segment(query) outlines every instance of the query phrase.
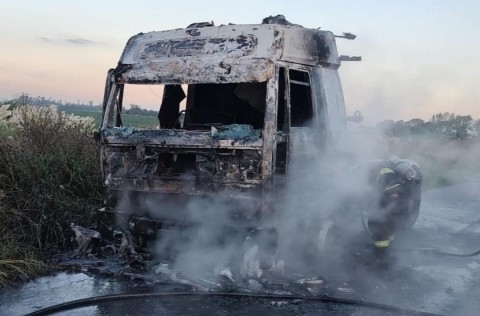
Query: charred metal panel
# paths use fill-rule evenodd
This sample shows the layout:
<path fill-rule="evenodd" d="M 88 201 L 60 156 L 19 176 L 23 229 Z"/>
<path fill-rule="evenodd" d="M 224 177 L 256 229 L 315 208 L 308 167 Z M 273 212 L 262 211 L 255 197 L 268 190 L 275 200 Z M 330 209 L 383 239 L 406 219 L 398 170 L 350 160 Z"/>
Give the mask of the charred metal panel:
<path fill-rule="evenodd" d="M 189 59 L 185 60 L 176 57 L 169 59 L 147 64 L 136 64 L 123 66 L 119 66 L 116 70 L 115 74 L 117 83 L 153 83 L 176 84 L 217 83 L 263 82 L 268 80 L 272 76 L 274 69 L 274 65 L 272 61 L 266 59 L 246 60 L 239 59 L 207 60 L 201 61 Z"/>
<path fill-rule="evenodd" d="M 118 83 L 160 83 L 171 84 L 239 82 L 262 82 L 272 78 L 274 71 L 274 61 L 281 60 L 311 65 L 330 64 L 337 68 L 340 63 L 335 45 L 335 38 L 331 32 L 309 29 L 293 25 L 264 24 L 260 25 L 234 25 L 177 30 L 139 34 L 130 39 L 114 72 Z"/>
<path fill-rule="evenodd" d="M 212 136 L 212 131 L 164 130 L 145 130 L 127 127 L 123 128 L 111 128 L 102 130 L 103 140 L 109 146 L 116 145 L 129 144 L 151 146 L 166 148 L 187 148 L 196 149 L 200 148 L 211 149 L 256 149 L 261 150 L 263 142 L 258 131 L 252 132 L 252 134 L 239 138 L 224 138 L 220 136 Z"/>
<path fill-rule="evenodd" d="M 113 108 L 116 104 L 116 100 L 118 96 L 120 91 L 120 87 L 118 84 L 114 83 L 108 88 L 110 89 L 110 93 L 108 94 L 107 103 L 103 105 L 104 110 L 102 114 L 103 119 L 102 126 L 112 126 L 114 118 L 114 113 Z M 107 93 L 104 94 L 107 95 Z"/>
<path fill-rule="evenodd" d="M 261 157 L 257 151 L 244 151 L 240 153 L 238 152 L 232 155 L 196 155 L 196 166 L 199 176 L 199 180 L 205 182 L 244 183 L 246 186 L 251 185 L 257 185 L 260 183 L 261 169 Z"/>
<path fill-rule="evenodd" d="M 120 147 L 107 147 L 103 154 L 107 188 L 117 190 L 151 191 L 161 193 L 208 194 L 223 191 L 242 191 L 259 187 L 261 180 L 261 154 L 256 150 L 229 151 L 215 153 L 207 150 L 184 150 L 166 153 L 160 148 L 146 148 L 147 155 L 142 158 L 138 156 L 137 148 L 130 146 Z"/>
<path fill-rule="evenodd" d="M 75 236 L 75 240 L 77 243 L 78 248 L 75 251 L 78 256 L 83 257 L 90 253 L 97 243 L 97 246 L 101 238 L 100 233 L 94 230 L 83 227 L 72 223 L 70 227 Z"/>
<path fill-rule="evenodd" d="M 210 131 L 160 130 L 138 130 L 131 128 L 111 128 L 102 130 L 102 140 L 105 145 L 102 154 L 103 165 L 107 188 L 117 190 L 149 191 L 163 193 L 206 194 L 223 191 L 239 191 L 255 189 L 260 186 L 262 175 L 262 147 L 263 141 L 259 131 L 243 128 L 235 124 L 236 129 L 227 126 Z"/>
<path fill-rule="evenodd" d="M 116 71 L 117 82 L 134 83 L 154 82 L 171 84 L 178 83 L 209 83 L 266 81 L 273 75 L 273 60 L 281 53 L 270 46 L 278 34 L 273 26 L 240 25 L 242 26 L 226 26 L 186 29 L 140 34 L 131 38 L 123 53 Z"/>
<path fill-rule="evenodd" d="M 323 103 L 324 102 L 327 114 L 328 129 L 334 141 L 339 139 L 346 129 L 346 116 L 344 100 L 339 74 L 337 70 L 326 68 L 322 68 L 318 70 L 321 76 L 322 90 L 324 97 Z"/>
<path fill-rule="evenodd" d="M 267 108 L 265 112 L 263 136 L 263 158 L 262 165 L 264 185 L 268 187 L 272 180 L 273 170 L 273 165 L 274 163 L 273 158 L 275 154 L 276 147 L 277 115 L 277 88 L 278 90 L 277 80 L 272 79 L 268 82 L 267 91 Z"/>
<path fill-rule="evenodd" d="M 186 38 L 174 40 L 161 40 L 151 43 L 144 43 L 143 49 L 136 51 L 135 60 L 144 60 L 153 61 L 161 58 L 182 57 L 190 57 L 202 55 L 231 54 L 232 56 L 239 57 L 250 55 L 256 47 L 258 42 L 257 38 L 253 35 L 249 34 L 243 35 L 244 34 L 233 37 L 226 38 L 218 37 Z"/>
<path fill-rule="evenodd" d="M 280 59 L 286 61 L 295 62 L 308 65 L 325 65 L 337 68 L 340 66 L 340 61 L 336 47 L 334 34 L 328 31 L 322 31 L 310 29 L 298 28 L 285 29 L 285 40 L 283 53 Z"/>
<path fill-rule="evenodd" d="M 228 25 L 223 26 L 198 28 L 193 33 L 191 29 L 180 29 L 168 31 L 154 32 L 136 35 L 130 39 L 125 49 L 119 62 L 121 64 L 130 64 L 152 62 L 158 62 L 159 60 L 172 58 L 193 57 L 206 60 L 209 59 L 238 58 L 246 56 L 256 59 L 274 59 L 279 56 L 276 50 L 272 49 L 271 44 L 280 34 L 276 31 L 279 26 L 271 25 Z M 151 55 L 152 46 L 160 48 L 160 52 Z M 152 59 L 144 60 L 146 56 L 153 57 Z"/>

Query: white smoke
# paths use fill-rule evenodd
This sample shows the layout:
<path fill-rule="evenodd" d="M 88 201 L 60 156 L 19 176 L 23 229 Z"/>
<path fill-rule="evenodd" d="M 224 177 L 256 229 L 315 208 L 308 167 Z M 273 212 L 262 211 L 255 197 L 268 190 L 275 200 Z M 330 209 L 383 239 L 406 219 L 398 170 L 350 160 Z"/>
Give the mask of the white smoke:
<path fill-rule="evenodd" d="M 247 201 L 240 203 L 237 199 L 214 197 L 170 201 L 154 198 L 141 201 L 139 208 L 147 210 L 150 215 L 160 212 L 175 214 L 180 221 L 194 222 L 198 225 L 175 228 L 163 234 L 156 244 L 156 253 L 161 254 L 173 251 L 172 270 L 180 271 L 193 278 L 212 277 L 213 282 L 227 278 L 233 282 L 242 283 L 242 270 L 248 277 L 262 281 L 273 267 L 276 273 L 284 272 L 283 278 L 305 278 L 317 276 L 331 282 L 344 283 L 369 300 L 410 308 L 408 288 L 413 286 L 420 291 L 432 291 L 428 280 L 434 277 L 423 273 L 430 266 L 440 267 L 443 260 L 410 250 L 425 246 L 442 246 L 446 244 L 444 239 L 428 239 L 429 223 L 443 224 L 447 228 L 451 225 L 431 216 L 439 209 L 450 207 L 447 200 L 439 200 L 439 204 L 422 206 L 419 222 L 415 228 L 403 236 L 398 236 L 393 247 L 385 258 L 377 258 L 368 235 L 362 226 L 361 218 L 366 206 L 358 202 L 372 194 L 365 173 L 358 167 L 376 159 L 384 159 L 393 154 L 419 162 L 427 183 L 427 194 L 430 175 L 435 172 L 444 174 L 449 182 L 455 183 L 478 174 L 478 144 L 452 143 L 436 147 L 437 142 L 425 139 L 418 143 L 385 137 L 376 130 L 367 128 L 356 128 L 353 133 L 346 134 L 333 146 L 319 143 L 317 138 L 307 129 L 292 130 L 292 142 L 296 143 L 291 153 L 289 168 L 284 184 L 278 189 L 274 205 L 274 214 L 258 225 L 264 229 L 275 227 L 278 233 L 279 246 L 273 263 L 266 267 L 262 267 L 256 242 L 244 242 L 245 231 L 254 231 L 254 227 L 247 226 L 241 218 L 254 216 L 255 204 Z M 332 222 L 336 227 L 327 254 L 322 247 L 319 237 Z M 263 284 L 249 280 L 248 284 L 254 289 L 261 290 Z M 452 162 L 453 169 L 441 169 L 444 161 Z M 427 305 L 429 311 L 441 311 L 439 306 Z M 466 242 L 460 246 L 476 249 L 477 245 Z M 454 233 L 464 233 L 462 225 Z M 423 210 L 430 212 L 425 218 L 422 214 Z M 432 155 L 436 155 L 438 159 L 432 160 Z M 453 232 L 446 235 L 446 241 Z M 455 265 L 463 265 L 459 260 Z M 462 284 L 459 289 L 467 286 Z"/>

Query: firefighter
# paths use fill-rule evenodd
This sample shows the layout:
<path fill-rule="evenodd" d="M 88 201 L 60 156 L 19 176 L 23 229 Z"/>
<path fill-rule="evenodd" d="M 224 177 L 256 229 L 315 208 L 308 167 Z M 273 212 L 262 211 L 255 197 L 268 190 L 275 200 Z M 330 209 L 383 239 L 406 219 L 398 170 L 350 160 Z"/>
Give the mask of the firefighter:
<path fill-rule="evenodd" d="M 369 179 L 371 199 L 370 207 L 368 207 L 363 219 L 364 226 L 371 237 L 376 248 L 388 248 L 395 237 L 395 233 L 412 227 L 418 218 L 421 198 L 421 188 L 422 176 L 418 164 L 408 159 L 399 159 L 395 157 L 372 164 L 369 173 Z"/>

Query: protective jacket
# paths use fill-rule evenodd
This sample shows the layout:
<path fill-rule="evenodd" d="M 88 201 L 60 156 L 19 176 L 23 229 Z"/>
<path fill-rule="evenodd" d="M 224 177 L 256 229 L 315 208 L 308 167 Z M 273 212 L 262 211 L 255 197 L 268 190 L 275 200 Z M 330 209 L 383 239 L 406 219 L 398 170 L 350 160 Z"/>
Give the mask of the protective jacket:
<path fill-rule="evenodd" d="M 371 236 L 376 247 L 388 247 L 393 239 L 397 231 L 411 228 L 418 218 L 421 199 L 421 190 L 422 176 L 418 164 L 408 159 L 398 159 L 396 157 L 374 163 L 369 172 L 369 183 L 371 186 L 373 198 L 364 218 L 364 224 L 368 232 Z"/>

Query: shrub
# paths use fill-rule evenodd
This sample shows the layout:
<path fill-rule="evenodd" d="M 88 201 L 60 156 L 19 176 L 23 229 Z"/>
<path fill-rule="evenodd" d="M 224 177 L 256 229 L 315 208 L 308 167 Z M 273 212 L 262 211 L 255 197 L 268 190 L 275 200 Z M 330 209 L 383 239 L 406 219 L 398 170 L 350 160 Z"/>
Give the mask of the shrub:
<path fill-rule="evenodd" d="M 11 105 L 3 105 L 1 106 L 0 107 L 0 137 L 5 137 L 10 136 L 13 132 L 12 127 L 9 121 L 13 114 L 12 107 Z"/>
<path fill-rule="evenodd" d="M 38 252 L 33 247 L 25 245 L 20 246 L 19 243 L 13 240 L 12 236 L 2 236 L 0 238 L 0 287 L 4 287 L 16 280 L 29 278 L 30 276 L 38 274 L 48 270 L 48 266 L 40 260 L 38 260 Z"/>
<path fill-rule="evenodd" d="M 11 115 L 3 115 L 3 126 L 14 132 L 0 134 L 0 236 L 10 245 L 27 249 L 31 247 L 42 250 L 63 246 L 68 238 L 69 226 L 71 222 L 91 223 L 96 209 L 100 206 L 101 196 L 101 185 L 98 147 L 93 140 L 91 132 L 94 127 L 93 119 L 80 118 L 57 111 L 54 107 L 36 107 L 20 106 L 9 110 Z M 0 248 L 0 274 L 4 272 L 5 262 L 12 259 L 4 248 Z M 16 254 L 17 260 L 25 260 L 20 252 Z M 32 251 L 24 254 L 31 255 Z"/>

